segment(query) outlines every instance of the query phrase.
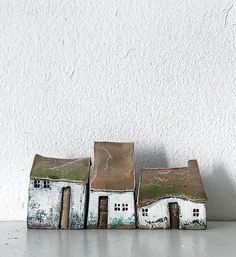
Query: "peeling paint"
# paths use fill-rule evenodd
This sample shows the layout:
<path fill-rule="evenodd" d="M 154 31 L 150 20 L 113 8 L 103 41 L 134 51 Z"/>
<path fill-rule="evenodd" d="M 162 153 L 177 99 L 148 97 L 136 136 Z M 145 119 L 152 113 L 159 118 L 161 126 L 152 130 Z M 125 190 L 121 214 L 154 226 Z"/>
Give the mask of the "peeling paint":
<path fill-rule="evenodd" d="M 58 229 L 59 227 L 61 211 L 61 207 L 62 191 L 63 187 L 71 186 L 70 210 L 69 221 L 69 229 L 79 229 L 84 228 L 85 217 L 86 195 L 86 185 L 81 183 L 77 183 L 57 181 L 50 181 L 50 189 L 41 188 L 34 188 L 34 180 L 31 178 L 29 186 L 29 194 L 27 222 L 28 228 L 41 228 Z"/>
<path fill-rule="evenodd" d="M 97 228 L 98 223 L 99 213 L 98 215 L 99 196 L 108 196 L 108 211 L 107 228 L 135 228 L 136 224 L 135 211 L 134 192 L 106 192 L 94 191 L 90 191 L 89 204 L 89 208 L 87 224 L 87 228 Z M 117 204 L 120 203 L 121 207 L 120 211 L 115 211 L 114 208 L 115 204 Z M 122 211 L 122 204 L 128 204 L 128 210 L 126 211 Z"/>
<path fill-rule="evenodd" d="M 138 221 L 138 228 L 155 229 L 166 229 L 170 228 L 170 220 L 169 207 L 169 203 L 175 202 L 178 203 L 179 209 L 179 229 L 206 229 L 207 224 L 206 217 L 206 209 L 204 203 L 197 203 L 190 201 L 178 198 L 165 198 L 167 199 L 162 199 L 150 204 L 143 207 L 138 207 L 137 211 Z M 193 215 L 193 209 L 199 209 L 199 216 L 197 217 Z M 148 209 L 148 216 L 143 216 L 142 209 Z"/>

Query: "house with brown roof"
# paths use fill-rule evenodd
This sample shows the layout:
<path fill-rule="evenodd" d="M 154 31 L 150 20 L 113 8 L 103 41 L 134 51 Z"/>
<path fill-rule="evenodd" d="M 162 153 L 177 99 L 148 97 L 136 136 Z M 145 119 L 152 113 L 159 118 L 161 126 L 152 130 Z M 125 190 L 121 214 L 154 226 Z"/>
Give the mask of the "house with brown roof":
<path fill-rule="evenodd" d="M 206 229 L 207 224 L 206 215 L 206 209 L 205 204 L 207 199 L 202 182 L 198 165 L 197 160 L 190 160 L 188 163 L 188 167 L 165 169 L 142 169 L 137 204 L 138 227 L 148 229 Z"/>
<path fill-rule="evenodd" d="M 136 223 L 135 214 L 135 202 L 134 198 L 135 184 L 134 150 L 134 143 L 102 142 L 95 142 L 94 147 L 94 166 L 90 184 L 89 205 L 87 223 L 87 228 L 135 228 Z"/>
<path fill-rule="evenodd" d="M 65 159 L 51 158 L 36 155 L 34 159 L 33 165 L 31 169 L 28 196 L 28 207 L 27 224 L 28 228 L 64 229 L 81 229 L 85 227 L 86 219 L 87 203 L 88 181 L 89 171 L 91 163 L 90 158 Z"/>

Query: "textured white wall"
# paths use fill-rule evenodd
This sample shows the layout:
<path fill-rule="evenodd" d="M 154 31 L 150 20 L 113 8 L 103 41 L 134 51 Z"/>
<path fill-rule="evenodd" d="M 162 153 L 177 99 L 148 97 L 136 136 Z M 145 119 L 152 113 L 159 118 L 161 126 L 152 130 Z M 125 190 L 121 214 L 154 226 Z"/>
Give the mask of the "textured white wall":
<path fill-rule="evenodd" d="M 134 197 L 134 193 L 132 192 L 122 192 L 124 193 L 118 192 L 112 192 L 90 191 L 89 198 L 89 206 L 88 211 L 87 226 L 91 228 L 95 225 L 95 228 L 98 222 L 98 218 L 99 214 L 98 210 L 99 202 L 99 196 L 108 196 L 108 215 L 107 220 L 108 228 L 114 228 L 117 224 L 118 226 L 117 221 L 121 220 L 123 223 L 128 225 L 132 228 L 135 224 L 135 212 L 134 205 L 135 207 Z M 128 210 L 123 212 L 122 208 L 122 204 L 128 204 Z M 114 210 L 115 206 L 115 204 L 120 204 L 120 211 L 116 211 Z"/>
<path fill-rule="evenodd" d="M 31 179 L 29 185 L 29 198 L 28 215 L 28 224 L 30 228 L 32 225 L 40 227 L 50 227 L 56 229 L 59 227 L 61 211 L 62 203 L 62 197 L 63 187 L 71 187 L 70 200 L 70 207 L 69 227 L 72 229 L 84 228 L 85 209 L 86 201 L 86 186 L 81 183 L 66 182 L 62 181 L 57 181 L 49 180 L 50 185 L 50 189 L 43 188 L 43 180 L 40 180 L 41 185 L 40 188 L 34 188 L 34 181 L 35 180 Z M 40 222 L 37 216 L 38 212 L 38 217 L 40 214 L 42 219 Z M 41 215 L 43 213 L 46 215 Z"/>
<path fill-rule="evenodd" d="M 107 0 L 79 1 L 1 0 L 0 5 L 0 170 L 0 220 L 24 220 L 26 215 L 28 178 L 34 154 L 38 153 L 46 156 L 63 157 L 92 156 L 93 152 L 93 140 L 136 141 L 136 151 L 137 167 L 176 166 L 187 165 L 187 159 L 198 158 L 205 187 L 209 198 L 208 206 L 208 216 L 212 219 L 236 219 L 236 66 L 236 4 L 234 0 L 186 1 L 181 0 L 145 1 L 119 1 Z"/>
<path fill-rule="evenodd" d="M 170 228 L 170 216 L 169 203 L 178 203 L 179 213 L 179 229 L 190 229 L 198 227 L 198 229 L 205 229 L 206 223 L 206 209 L 204 203 L 198 203 L 178 198 L 165 198 L 167 199 L 162 199 L 151 204 L 146 206 L 140 207 L 137 209 L 138 223 L 139 228 L 140 227 L 153 229 L 151 228 Z M 193 216 L 193 209 L 199 209 L 199 217 Z M 148 208 L 148 215 L 143 217 L 143 213 L 142 209 Z M 201 225 L 193 225 L 192 222 L 197 219 Z M 156 221 L 160 219 L 164 219 L 161 223 Z M 153 223 L 147 223 L 151 221 Z"/>

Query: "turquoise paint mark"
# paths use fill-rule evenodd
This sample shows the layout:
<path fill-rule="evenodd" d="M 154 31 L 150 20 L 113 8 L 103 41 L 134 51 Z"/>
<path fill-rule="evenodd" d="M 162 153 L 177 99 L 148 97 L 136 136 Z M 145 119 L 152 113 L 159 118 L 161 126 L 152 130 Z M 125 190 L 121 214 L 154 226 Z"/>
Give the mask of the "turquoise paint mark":
<path fill-rule="evenodd" d="M 134 225 L 135 223 L 134 219 L 130 217 L 129 218 L 125 220 L 121 218 L 116 218 L 112 219 L 112 221 L 110 225 L 111 228 L 116 228 L 117 226 L 124 225 Z"/>
<path fill-rule="evenodd" d="M 89 212 L 88 218 L 89 216 L 87 223 L 87 225 L 95 225 L 97 223 L 97 219 L 95 217 L 92 212 Z"/>

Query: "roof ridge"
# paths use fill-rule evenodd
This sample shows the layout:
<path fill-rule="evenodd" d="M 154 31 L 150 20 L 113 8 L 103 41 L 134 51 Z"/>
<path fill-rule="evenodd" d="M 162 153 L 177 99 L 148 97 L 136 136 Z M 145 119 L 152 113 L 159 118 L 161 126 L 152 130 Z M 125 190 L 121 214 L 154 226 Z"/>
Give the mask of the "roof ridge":
<path fill-rule="evenodd" d="M 141 168 L 141 171 L 144 171 L 142 170 L 146 171 L 151 170 L 152 171 L 157 170 L 155 171 L 166 170 L 174 170 L 181 169 L 188 170 L 188 167 L 179 167 L 173 168 L 175 167 L 167 168 L 149 168 L 143 167 L 145 168 Z"/>

